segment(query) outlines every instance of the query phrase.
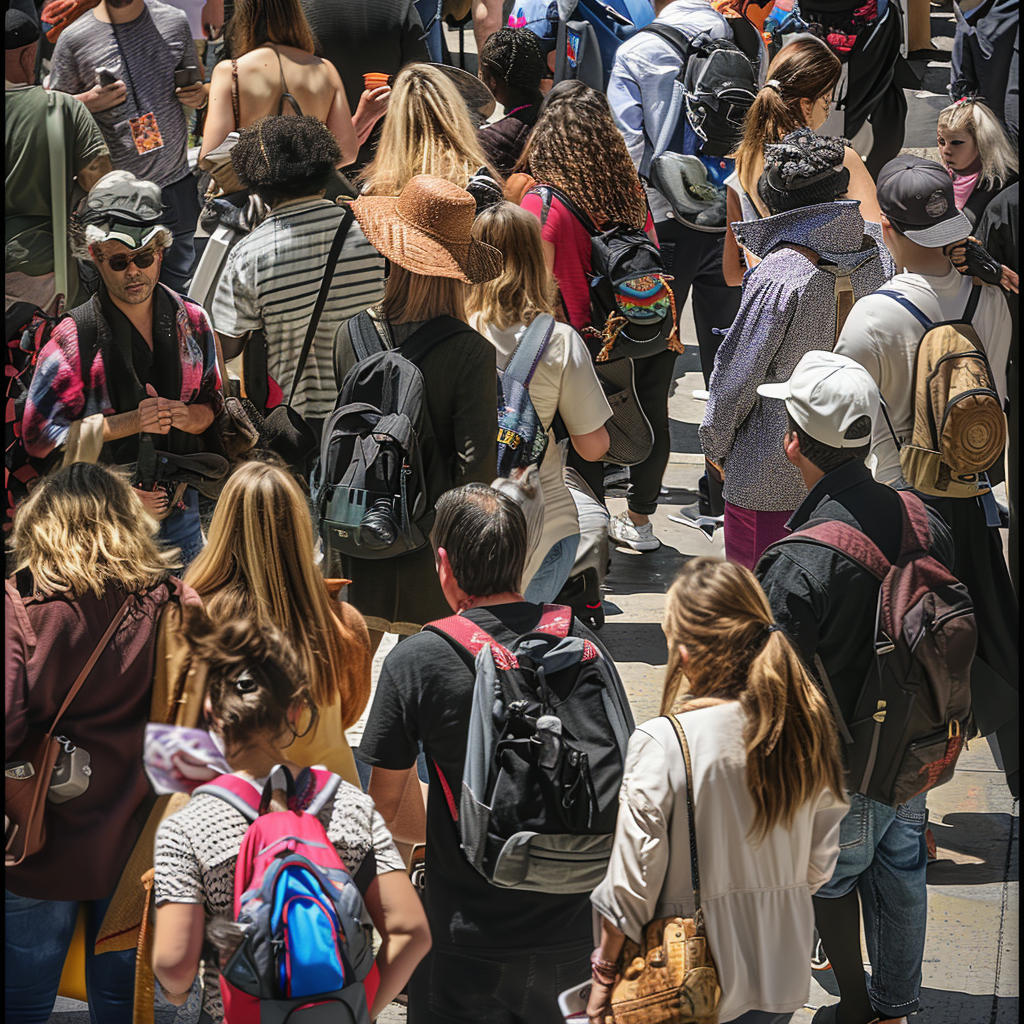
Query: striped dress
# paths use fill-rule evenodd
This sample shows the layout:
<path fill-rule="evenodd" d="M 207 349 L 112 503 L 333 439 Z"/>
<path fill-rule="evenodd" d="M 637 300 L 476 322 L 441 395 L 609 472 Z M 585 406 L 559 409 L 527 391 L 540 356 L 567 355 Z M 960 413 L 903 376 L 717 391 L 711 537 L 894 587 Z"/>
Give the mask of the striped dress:
<path fill-rule="evenodd" d="M 321 283 L 328 253 L 344 211 L 342 207 L 316 197 L 280 204 L 271 215 L 231 250 L 213 302 L 212 317 L 216 331 L 235 338 L 261 328 L 266 336 L 268 373 L 289 394 L 308 325 Z M 339 324 L 382 299 L 384 259 L 367 241 L 358 225 L 353 223 L 343 245 L 313 345 L 292 405 L 306 419 L 324 419 L 333 409 L 337 395 L 332 360 L 333 337 Z"/>

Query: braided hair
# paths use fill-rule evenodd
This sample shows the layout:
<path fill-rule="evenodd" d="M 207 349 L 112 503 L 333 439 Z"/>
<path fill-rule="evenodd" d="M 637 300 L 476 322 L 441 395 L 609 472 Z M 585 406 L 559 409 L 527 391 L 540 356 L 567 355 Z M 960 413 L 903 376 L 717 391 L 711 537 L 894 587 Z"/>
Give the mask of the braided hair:
<path fill-rule="evenodd" d="M 479 54 L 479 64 L 505 83 L 514 94 L 532 102 L 540 102 L 540 82 L 548 70 L 537 37 L 526 28 L 504 28 L 494 32 L 487 40 Z"/>

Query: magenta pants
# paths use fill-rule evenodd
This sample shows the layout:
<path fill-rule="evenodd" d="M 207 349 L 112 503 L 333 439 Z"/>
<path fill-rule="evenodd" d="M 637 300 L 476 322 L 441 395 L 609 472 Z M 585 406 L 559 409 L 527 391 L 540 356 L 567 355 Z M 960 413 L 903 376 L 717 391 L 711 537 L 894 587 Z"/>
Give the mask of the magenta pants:
<path fill-rule="evenodd" d="M 726 501 L 724 516 L 724 538 L 726 558 L 752 570 L 767 547 L 787 534 L 785 524 L 792 515 L 793 511 L 758 511 L 746 509 Z"/>

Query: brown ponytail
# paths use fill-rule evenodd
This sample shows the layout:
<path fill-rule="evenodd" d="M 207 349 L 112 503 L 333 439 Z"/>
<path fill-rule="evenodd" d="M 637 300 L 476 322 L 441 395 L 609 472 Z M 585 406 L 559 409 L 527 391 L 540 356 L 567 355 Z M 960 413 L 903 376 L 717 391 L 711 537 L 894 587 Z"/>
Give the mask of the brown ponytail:
<path fill-rule="evenodd" d="M 296 737 L 291 712 L 300 707 L 309 707 L 311 729 L 319 717 L 293 644 L 276 627 L 253 619 L 236 618 L 217 627 L 203 612 L 191 611 L 186 622 L 186 637 L 193 656 L 202 660 L 207 667 L 207 695 L 230 759 L 233 753 L 260 738 L 268 738 L 286 744 Z"/>
<path fill-rule="evenodd" d="M 670 648 L 661 713 L 683 710 L 677 699 L 684 693 L 738 700 L 746 713 L 747 785 L 756 810 L 751 839 L 759 842 L 777 825 L 790 826 L 799 808 L 827 787 L 839 799 L 845 799 L 836 728 L 825 699 L 807 673 L 787 636 L 774 625 L 768 601 L 752 573 L 744 567 L 707 556 L 688 561 L 668 592 L 664 628 Z M 684 671 L 678 645 L 685 644 L 690 658 Z"/>
<path fill-rule="evenodd" d="M 841 73 L 841 62 L 825 44 L 812 37 L 798 39 L 782 48 L 769 65 L 766 85 L 758 93 L 752 106 L 746 115 L 743 138 L 734 155 L 740 185 L 752 199 L 756 199 L 756 183 L 762 171 L 765 145 L 778 142 L 788 133 L 804 126 L 800 99 L 816 100 L 832 91 Z"/>

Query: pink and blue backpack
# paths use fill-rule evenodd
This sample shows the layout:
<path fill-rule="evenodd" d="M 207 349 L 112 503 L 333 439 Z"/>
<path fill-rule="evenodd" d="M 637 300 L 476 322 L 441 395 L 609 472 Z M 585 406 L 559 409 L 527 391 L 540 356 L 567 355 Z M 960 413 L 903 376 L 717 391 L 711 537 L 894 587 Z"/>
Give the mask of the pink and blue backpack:
<path fill-rule="evenodd" d="M 284 767 L 275 767 L 264 789 L 235 774 L 223 775 L 194 791 L 214 795 L 230 804 L 251 822 L 242 843 L 236 865 L 233 914 L 245 937 L 220 971 L 226 1024 L 370 1024 L 369 1008 L 379 983 L 372 945 L 372 930 L 359 889 L 328 837 L 319 816 L 337 791 L 341 777 L 321 769 L 304 769 L 296 782 Z M 289 811 L 269 812 L 272 790 L 283 789 L 288 795 Z"/>

